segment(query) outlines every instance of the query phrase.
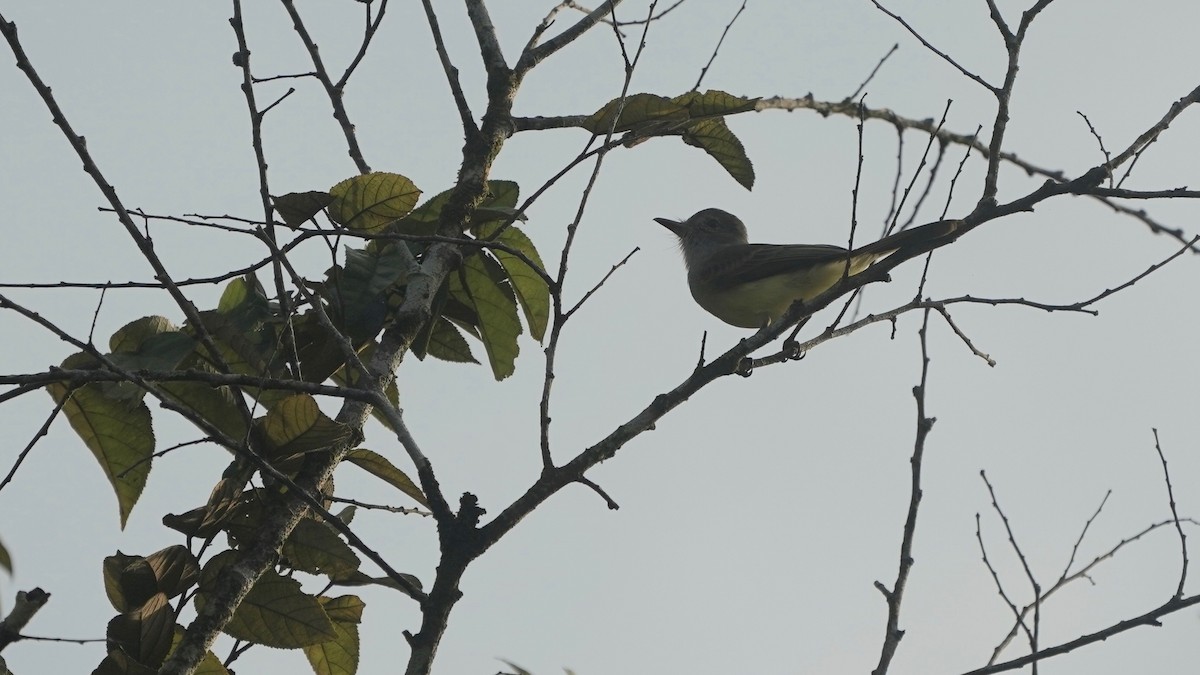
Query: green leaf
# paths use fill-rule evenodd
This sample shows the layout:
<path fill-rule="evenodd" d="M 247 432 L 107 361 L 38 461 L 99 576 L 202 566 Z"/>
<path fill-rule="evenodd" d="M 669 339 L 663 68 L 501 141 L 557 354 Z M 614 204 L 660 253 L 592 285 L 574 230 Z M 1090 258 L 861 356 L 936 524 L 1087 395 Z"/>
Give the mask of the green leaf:
<path fill-rule="evenodd" d="M 517 306 L 511 287 L 503 281 L 505 274 L 498 264 L 490 257 L 481 253 L 465 258 L 456 275 L 451 275 L 451 296 L 472 307 L 480 319 L 477 326 L 496 380 L 503 380 L 515 371 L 515 360 L 519 350 L 517 338 L 521 331 L 521 325 L 517 315 Z"/>
<path fill-rule="evenodd" d="M 334 196 L 326 192 L 316 191 L 309 191 L 298 193 L 291 193 L 271 198 L 276 211 L 290 228 L 295 230 L 319 213 L 334 200 Z"/>
<path fill-rule="evenodd" d="M 315 574 L 322 574 L 333 577 L 346 575 L 358 569 L 360 560 L 350 547 L 334 530 L 324 523 L 311 519 L 302 519 L 283 545 L 282 554 L 292 568 Z"/>
<path fill-rule="evenodd" d="M 366 604 L 356 595 L 346 595 L 333 598 L 320 597 L 321 601 L 327 614 L 332 621 L 354 624 L 361 623 L 363 612 Z"/>
<path fill-rule="evenodd" d="M 217 311 L 223 314 L 227 314 L 235 308 L 245 302 L 248 296 L 251 292 L 247 281 L 243 278 L 235 278 L 228 283 L 223 291 L 218 303 Z"/>
<path fill-rule="evenodd" d="M 381 246 L 369 246 L 363 249 L 346 248 L 344 267 L 334 267 L 328 271 L 326 280 L 321 287 L 321 294 L 329 301 L 333 322 L 350 337 L 351 341 L 357 345 L 373 338 L 383 328 L 388 312 L 388 296 L 396 288 L 406 283 L 410 256 L 395 243 Z"/>
<path fill-rule="evenodd" d="M 689 145 L 702 148 L 711 156 L 740 184 L 747 189 L 752 189 L 755 179 L 754 169 L 741 143 L 720 117 L 699 121 L 689 126 L 683 134 L 683 141 Z"/>
<path fill-rule="evenodd" d="M 168 599 L 180 595 L 196 583 L 200 570 L 198 561 L 184 546 L 174 545 L 145 557 L 127 555 L 120 552 L 105 558 L 102 566 L 105 591 L 110 601 L 119 612 L 127 612 L 142 606 L 157 594 L 162 594 Z"/>
<path fill-rule="evenodd" d="M 626 96 L 623 102 L 621 98 L 614 99 L 606 104 L 582 122 L 581 126 L 596 135 L 607 134 L 611 128 L 616 132 L 623 132 L 651 122 L 684 122 L 689 118 L 688 109 L 666 97 L 653 94 L 643 93 Z M 619 109 L 621 112 L 614 129 L 613 121 Z"/>
<path fill-rule="evenodd" d="M 360 655 L 360 647 L 358 624 L 361 620 L 362 602 L 356 596 L 344 596 L 337 598 L 318 598 L 332 620 L 337 637 L 330 641 L 304 648 L 305 653 L 316 675 L 354 675 L 357 671 Z"/>
<path fill-rule="evenodd" d="M 346 455 L 345 460 L 350 462 L 392 485 L 424 506 L 429 507 L 425 496 L 418 486 L 401 470 L 383 456 L 373 451 L 362 448 L 356 448 Z"/>
<path fill-rule="evenodd" d="M 225 521 L 234 513 L 235 509 L 240 503 L 245 485 L 253 475 L 255 470 L 246 458 L 236 457 L 234 461 L 228 466 L 210 493 L 207 503 L 203 506 L 180 514 L 167 514 L 162 518 L 164 525 L 187 535 L 205 540 L 213 538 Z"/>
<path fill-rule="evenodd" d="M 88 384 L 71 391 L 64 384 L 55 383 L 46 386 L 55 403 L 61 403 L 71 426 L 96 458 L 113 488 L 118 500 L 121 524 L 123 528 L 133 507 L 144 489 L 151 466 L 150 460 L 154 449 L 154 438 L 149 408 L 141 400 L 113 399 L 106 395 L 100 387 Z M 66 359 L 61 366 L 65 369 L 95 367 L 96 361 L 86 353 L 78 353 Z"/>
<path fill-rule="evenodd" d="M 216 427 L 227 436 L 236 441 L 244 439 L 249 427 L 248 422 L 237 404 L 234 391 L 228 386 L 215 387 L 199 382 L 164 382 L 159 385 L 170 397 L 174 402 L 191 411 Z M 197 357 L 184 362 L 180 367 L 205 372 L 212 372 L 208 366 Z"/>
<path fill-rule="evenodd" d="M 274 450 L 270 458 L 284 458 L 311 451 L 327 450 L 349 438 L 351 433 L 348 427 L 326 416 L 319 408 L 314 398 L 307 394 L 296 394 L 281 400 L 262 419 L 262 430 Z"/>
<path fill-rule="evenodd" d="M 475 210 L 474 224 L 510 217 L 515 211 L 519 189 L 518 184 L 512 181 L 500 180 L 487 181 L 487 193 Z M 442 192 L 429 199 L 396 224 L 395 232 L 419 236 L 429 236 L 435 234 L 442 210 L 449 200 L 453 192 L 453 188 Z"/>
<path fill-rule="evenodd" d="M 278 374 L 273 368 L 272 362 L 278 351 L 276 336 L 259 321 L 252 321 L 243 313 L 247 306 L 241 306 L 231 313 L 222 313 L 215 311 L 206 311 L 199 313 L 206 328 L 220 352 L 222 357 L 234 372 L 251 375 Z M 251 393 L 257 395 L 257 390 L 247 389 Z"/>
<path fill-rule="evenodd" d="M 258 323 L 267 318 L 269 311 L 269 303 L 264 289 L 253 273 L 248 273 L 242 277 L 231 280 L 224 290 L 218 304 L 217 311 L 221 314 L 232 314 L 250 324 Z"/>
<path fill-rule="evenodd" d="M 298 648 L 329 641 L 338 637 L 332 623 L 316 597 L 302 592 L 299 581 L 281 576 L 273 570 L 267 570 L 262 574 L 238 607 L 232 619 L 224 628 L 225 633 L 238 639 L 279 648 Z M 201 592 L 196 596 L 197 609 L 203 608 L 209 602 L 208 595 L 212 590 L 221 570 L 236 559 L 236 552 L 226 551 L 216 556 L 205 566 L 201 580 Z"/>
<path fill-rule="evenodd" d="M 194 350 L 195 342 L 190 336 L 182 332 L 167 319 L 160 316 L 147 316 L 131 322 L 114 333 L 109 340 L 112 351 L 107 358 L 121 369 L 129 371 L 145 370 L 166 371 L 174 370 L 183 359 Z M 109 398 L 142 399 L 146 391 L 132 382 L 115 383 L 103 383 L 98 385 Z"/>
<path fill-rule="evenodd" d="M 474 357 L 466 340 L 456 327 L 451 322 L 439 317 L 432 319 L 432 327 L 427 344 L 427 353 L 435 358 L 451 362 L 478 363 L 478 360 Z"/>
<path fill-rule="evenodd" d="M 544 279 L 539 275 L 525 262 L 513 254 L 500 250 L 489 250 L 501 263 L 524 313 L 532 337 L 540 342 L 543 338 L 548 322 L 550 304 L 549 288 Z M 544 271 L 544 265 L 536 248 L 530 239 L 518 228 L 510 226 L 493 239 L 492 235 L 499 227 L 498 222 L 481 226 L 476 231 L 479 238 L 498 242 L 520 251 Z"/>
<path fill-rule="evenodd" d="M 114 608 L 119 612 L 125 612 L 141 606 L 158 591 L 158 583 L 153 569 L 143 556 L 131 556 L 119 552 L 104 559 L 102 569 L 105 592 Z"/>
<path fill-rule="evenodd" d="M 200 572 L 199 562 L 185 546 L 173 545 L 151 554 L 144 559 L 154 573 L 158 590 L 169 599 L 180 595 L 196 583 Z"/>
<path fill-rule="evenodd" d="M 7 573 L 11 575 L 13 571 L 13 566 L 10 554 L 6 547 L 0 541 L 0 568 L 3 568 Z"/>
<path fill-rule="evenodd" d="M 106 636 L 109 647 L 115 647 L 141 665 L 156 668 L 163 663 L 171 647 L 174 630 L 174 612 L 165 595 L 160 593 L 154 595 L 138 608 L 118 615 L 108 622 Z"/>
<path fill-rule="evenodd" d="M 334 198 L 328 209 L 333 221 L 357 232 L 378 233 L 391 223 L 407 215 L 414 207 L 421 193 L 409 179 L 399 174 L 376 172 L 350 178 L 335 185 L 329 192 Z"/>
<path fill-rule="evenodd" d="M 690 117 L 694 119 L 706 117 L 731 115 L 755 110 L 760 99 L 735 96 L 721 90 L 709 90 L 703 93 L 695 92 L 688 92 L 672 99 L 672 101 L 687 108 Z"/>
<path fill-rule="evenodd" d="M 400 591 L 406 595 L 410 595 L 408 589 L 390 577 L 371 577 L 359 571 L 357 571 L 344 578 L 332 579 L 331 584 L 342 586 L 353 586 L 378 585 Z M 399 573 L 400 577 L 408 581 L 413 588 L 421 589 L 422 585 L 419 579 L 414 575 Z"/>

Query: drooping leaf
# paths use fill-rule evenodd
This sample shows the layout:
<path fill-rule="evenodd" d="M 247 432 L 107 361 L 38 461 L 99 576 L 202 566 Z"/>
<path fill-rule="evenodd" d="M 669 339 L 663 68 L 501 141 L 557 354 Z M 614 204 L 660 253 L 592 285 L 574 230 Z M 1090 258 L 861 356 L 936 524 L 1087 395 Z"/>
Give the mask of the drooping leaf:
<path fill-rule="evenodd" d="M 102 564 L 103 577 L 106 594 L 114 608 L 119 612 L 125 612 L 143 605 L 148 600 L 159 590 L 154 571 L 144 557 L 127 555 L 119 551 L 113 555 L 106 557 Z"/>
<path fill-rule="evenodd" d="M 312 519 L 302 519 L 283 545 L 282 553 L 290 566 L 296 569 L 315 574 L 324 574 L 332 577 L 343 576 L 358 569 L 360 560 L 347 543 L 331 528 L 325 524 Z"/>
<path fill-rule="evenodd" d="M 158 590 L 169 599 L 180 595 L 197 582 L 200 570 L 199 562 L 195 557 L 186 547 L 179 545 L 167 547 L 149 555 L 144 558 L 152 570 L 156 579 Z"/>
<path fill-rule="evenodd" d="M 711 156 L 740 184 L 747 189 L 752 189 L 755 179 L 754 169 L 741 143 L 720 117 L 699 121 L 690 125 L 683 134 L 683 141 L 689 145 L 702 148 Z"/>
<path fill-rule="evenodd" d="M 337 422 L 323 413 L 312 396 L 307 394 L 296 394 L 282 400 L 272 408 L 262 420 L 262 429 L 273 450 L 269 458 L 283 458 L 316 450 L 327 450 L 349 438 L 351 434 L 349 427 Z"/>
<path fill-rule="evenodd" d="M 380 232 L 389 224 L 407 215 L 414 207 L 421 193 L 409 179 L 399 174 L 380 172 L 375 172 L 350 178 L 335 185 L 329 192 L 335 198 L 329 205 L 329 213 L 333 221 L 357 232 L 374 233 Z"/>
<path fill-rule="evenodd" d="M 355 596 L 343 596 L 336 598 L 319 598 L 327 614 L 332 620 L 337 637 L 330 641 L 304 648 L 305 653 L 316 675 L 355 675 L 359 663 L 360 649 L 358 627 L 363 607 L 362 601 Z"/>
<path fill-rule="evenodd" d="M 300 582 L 284 577 L 272 570 L 267 570 L 259 578 L 237 609 L 232 619 L 224 628 L 225 633 L 239 639 L 278 648 L 298 648 L 330 641 L 337 637 L 332 623 L 316 597 L 302 592 Z M 236 559 L 236 552 L 226 551 L 216 556 L 208 562 L 201 575 L 201 591 L 196 598 L 197 607 L 202 608 L 209 601 L 207 594 L 211 592 L 221 570 Z"/>
<path fill-rule="evenodd" d="M 156 593 L 138 608 L 119 614 L 108 623 L 106 637 L 109 645 L 118 647 L 122 653 L 135 660 L 138 664 L 155 669 L 163 663 L 172 645 L 174 629 L 174 613 L 165 594 Z"/>
<path fill-rule="evenodd" d="M 759 99 L 734 96 L 722 91 L 711 90 L 703 93 L 689 92 L 671 99 L 649 94 L 637 94 L 627 97 L 615 130 L 620 131 L 638 130 L 642 137 L 666 135 L 681 135 L 686 143 L 703 148 L 736 180 L 749 190 L 754 184 L 754 171 L 742 145 L 724 122 L 725 116 L 754 110 Z M 580 125 L 595 134 L 606 133 L 611 127 L 621 100 L 614 99 L 588 118 Z"/>
<path fill-rule="evenodd" d="M 431 319 L 432 325 L 427 344 L 427 351 L 429 355 L 444 361 L 466 363 L 478 363 L 478 360 L 474 357 L 466 340 L 456 327 L 447 320 L 439 317 Z"/>
<path fill-rule="evenodd" d="M 319 213 L 334 200 L 334 196 L 327 192 L 315 191 L 291 193 L 272 198 L 275 210 L 289 227 L 295 230 Z"/>
<path fill-rule="evenodd" d="M 334 585 L 347 586 L 379 585 L 397 590 L 407 595 L 411 595 L 408 589 L 390 577 L 372 577 L 357 571 L 344 578 L 339 578 L 331 580 Z M 399 573 L 400 577 L 408 582 L 413 588 L 422 589 L 422 585 L 419 579 L 414 575 Z"/>
<path fill-rule="evenodd" d="M 124 527 L 130 512 L 143 491 L 151 466 L 150 460 L 154 449 L 154 437 L 149 409 L 142 400 L 114 399 L 107 396 L 101 388 L 90 383 L 70 391 L 66 385 L 55 383 L 46 386 L 55 403 L 62 403 L 70 425 L 96 458 L 112 486 L 118 500 L 121 526 Z M 84 352 L 67 357 L 61 366 L 65 369 L 95 367 L 96 361 Z"/>
<path fill-rule="evenodd" d="M 8 550 L 4 546 L 2 542 L 0 542 L 0 568 L 2 568 L 11 575 L 13 571 L 12 559 Z"/>
<path fill-rule="evenodd" d="M 515 371 L 515 360 L 519 350 L 517 339 L 521 331 L 515 297 L 511 288 L 505 281 L 503 269 L 490 257 L 481 253 L 465 258 L 456 275 L 450 277 L 450 296 L 470 306 L 480 318 L 477 327 L 486 350 L 495 378 L 502 381 Z"/>
<path fill-rule="evenodd" d="M 417 485 L 400 469 L 393 464 L 385 457 L 373 451 L 363 448 L 352 449 L 344 459 L 365 470 L 395 487 L 424 506 L 429 506 L 426 497 Z"/>
<path fill-rule="evenodd" d="M 175 545 L 163 549 L 148 556 L 131 556 L 119 552 L 104 559 L 102 567 L 105 590 L 110 601 L 119 612 L 130 612 L 142 606 L 157 594 L 161 594 L 168 599 L 182 594 L 196 582 L 200 570 L 198 560 L 183 546 Z"/>
<path fill-rule="evenodd" d="M 490 252 L 496 257 L 503 267 L 522 309 L 532 337 L 540 342 L 544 335 L 548 322 L 550 303 L 549 288 L 545 280 L 532 269 L 527 263 L 511 253 L 502 250 L 494 249 Z M 493 233 L 499 229 L 499 223 L 484 224 L 476 230 L 480 239 L 497 241 L 519 251 L 536 264 L 538 268 L 544 270 L 544 266 L 536 248 L 530 239 L 520 230 L 514 226 L 510 226 L 493 238 Z"/>
<path fill-rule="evenodd" d="M 616 132 L 623 132 L 651 122 L 684 122 L 690 117 L 686 108 L 666 97 L 647 93 L 628 95 L 624 100 L 617 98 L 607 103 L 583 121 L 581 126 L 596 135 L 607 134 L 611 128 Z M 620 115 L 614 127 L 613 121 L 619 109 Z"/>

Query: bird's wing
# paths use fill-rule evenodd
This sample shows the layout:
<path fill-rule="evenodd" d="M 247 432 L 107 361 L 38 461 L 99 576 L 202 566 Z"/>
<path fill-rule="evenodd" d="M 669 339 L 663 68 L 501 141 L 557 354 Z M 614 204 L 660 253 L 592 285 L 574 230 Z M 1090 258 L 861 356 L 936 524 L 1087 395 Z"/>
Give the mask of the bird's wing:
<path fill-rule="evenodd" d="M 721 288 L 729 288 L 781 274 L 798 271 L 804 268 L 846 259 L 847 249 L 833 245 L 790 245 L 750 244 L 733 246 L 714 251 L 706 261 L 701 269 L 695 270 L 697 276 L 707 280 L 711 285 Z"/>

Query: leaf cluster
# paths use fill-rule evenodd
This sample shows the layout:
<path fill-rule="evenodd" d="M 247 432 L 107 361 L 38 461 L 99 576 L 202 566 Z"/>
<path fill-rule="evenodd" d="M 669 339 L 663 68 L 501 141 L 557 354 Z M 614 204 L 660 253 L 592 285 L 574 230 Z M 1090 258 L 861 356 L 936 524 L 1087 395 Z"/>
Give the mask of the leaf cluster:
<path fill-rule="evenodd" d="M 46 387 L 72 427 L 94 455 L 117 495 L 122 527 L 143 492 L 157 449 L 147 393 L 187 418 L 235 455 L 203 506 L 163 517 L 166 525 L 207 545 L 224 532 L 231 547 L 203 563 L 186 547 L 173 546 L 148 556 L 113 555 L 104 562 L 105 587 L 118 614 L 108 625 L 108 654 L 96 673 L 155 673 L 171 652 L 182 630 L 176 623 L 180 609 L 192 598 L 200 609 L 219 583 L 219 573 L 264 525 L 266 506 L 286 491 L 277 476 L 296 476 L 308 456 L 348 448 L 347 462 L 385 481 L 425 508 L 426 496 L 408 475 L 380 453 L 353 446 L 360 440 L 355 431 L 324 413 L 311 393 L 298 393 L 294 384 L 332 382 L 356 389 L 364 377 L 356 365 L 370 360 L 379 336 L 405 298 L 408 283 L 434 240 L 449 191 L 416 206 L 421 192 L 399 174 L 373 173 L 346 179 L 325 192 L 292 193 L 274 200 L 286 225 L 298 230 L 323 213 L 334 226 L 319 233 L 330 239 L 366 240 L 358 247 L 344 246 L 344 256 L 316 280 L 302 280 L 293 297 L 271 299 L 253 273 L 228 282 L 215 308 L 197 312 L 198 320 L 178 326 L 163 316 L 146 316 L 128 323 L 110 337 L 107 354 L 93 347 L 67 357 L 60 366 L 67 371 L 115 371 L 119 381 L 58 382 Z M 461 240 L 478 242 L 437 292 L 434 311 L 412 348 L 418 356 L 476 363 L 466 336 L 482 342 L 497 380 L 513 373 L 523 321 L 540 341 L 548 323 L 549 291 L 536 247 L 517 226 L 517 184 L 494 180 Z M 284 542 L 278 564 L 260 577 L 224 632 L 246 643 L 304 650 L 316 673 L 355 673 L 362 600 L 353 596 L 307 595 L 293 575 L 298 572 L 324 577 L 328 586 L 380 584 L 411 594 L 422 585 L 416 578 L 374 578 L 360 571 L 358 555 L 331 524 L 307 516 Z M 254 386 L 222 384 L 218 375 L 252 376 Z M 225 667 L 210 654 L 200 672 L 225 673 Z M 253 479 L 264 462 L 273 469 L 256 488 Z M 384 394 L 396 406 L 400 394 L 392 379 Z M 355 510 L 351 506 L 338 516 L 348 523 Z"/>
<path fill-rule="evenodd" d="M 656 136 L 677 135 L 687 144 L 702 149 L 714 159 L 740 184 L 747 189 L 752 189 L 755 179 L 754 169 L 742 143 L 729 128 L 724 119 L 728 115 L 754 110 L 759 99 L 735 96 L 719 90 L 710 90 L 703 93 L 692 91 L 672 98 L 643 92 L 612 100 L 582 121 L 581 126 L 596 135 L 623 132 L 627 134 L 623 140 L 628 146 Z"/>

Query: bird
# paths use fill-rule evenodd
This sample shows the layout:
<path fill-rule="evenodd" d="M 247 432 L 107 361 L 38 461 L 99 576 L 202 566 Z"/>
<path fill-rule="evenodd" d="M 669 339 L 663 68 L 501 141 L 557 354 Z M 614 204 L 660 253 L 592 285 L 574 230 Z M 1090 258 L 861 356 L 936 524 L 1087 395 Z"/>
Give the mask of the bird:
<path fill-rule="evenodd" d="M 836 284 L 844 277 L 861 273 L 877 261 L 899 251 L 924 246 L 935 240 L 953 236 L 962 221 L 945 220 L 923 225 L 896 233 L 852 250 L 835 245 L 815 244 L 771 244 L 749 243 L 746 227 L 737 216 L 717 208 L 705 208 L 684 221 L 661 218 L 653 218 L 677 236 L 687 270 L 689 288 L 694 299 L 701 307 L 725 323 L 742 328 L 759 329 L 777 321 L 795 301 L 808 302 Z"/>

